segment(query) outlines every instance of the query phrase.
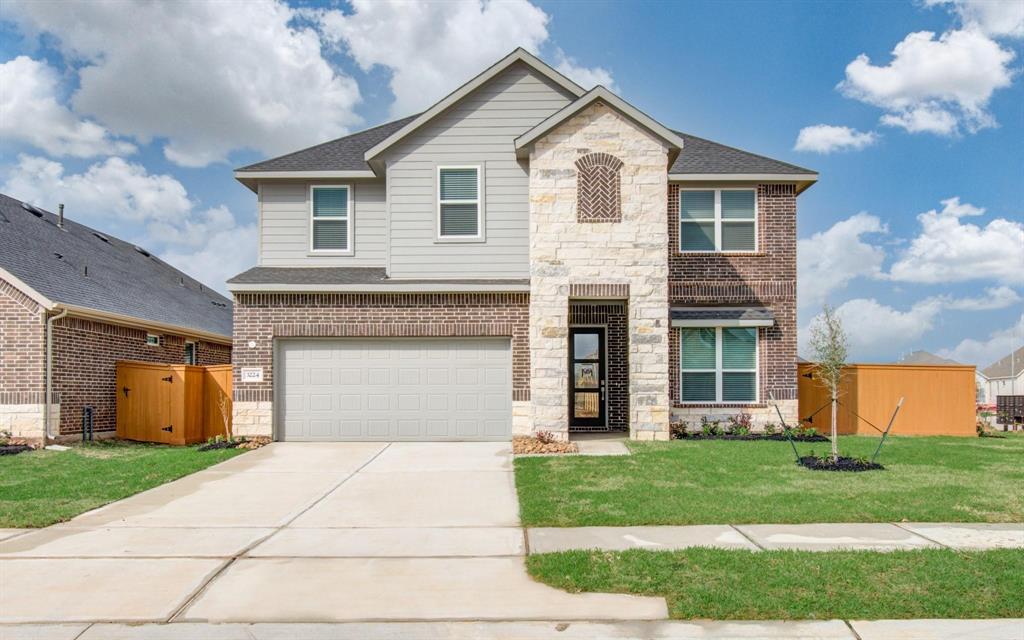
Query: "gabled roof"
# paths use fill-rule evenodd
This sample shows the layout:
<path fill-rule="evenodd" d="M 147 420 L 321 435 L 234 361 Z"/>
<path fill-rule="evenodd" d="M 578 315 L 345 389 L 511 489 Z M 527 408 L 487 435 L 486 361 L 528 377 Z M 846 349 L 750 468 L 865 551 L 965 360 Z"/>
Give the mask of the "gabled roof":
<path fill-rule="evenodd" d="M 705 139 L 687 133 L 675 132 L 685 141 L 685 152 L 678 157 L 669 172 L 671 177 L 684 177 L 691 179 L 693 174 L 774 174 L 800 176 L 818 176 L 816 171 Z"/>
<path fill-rule="evenodd" d="M 676 152 L 684 147 L 684 141 L 677 133 L 670 130 L 602 86 L 599 85 L 521 135 L 515 141 L 515 147 L 520 158 L 525 156 L 530 145 L 568 119 L 595 103 L 600 101 L 606 103 L 655 135 Z"/>
<path fill-rule="evenodd" d="M 368 149 L 364 155 L 366 162 L 372 164 L 374 159 L 403 138 L 408 135 L 512 65 L 518 63 L 525 64 L 559 85 L 573 95 L 579 97 L 585 93 L 584 89 L 574 82 L 522 48 L 517 49 L 439 101 L 383 140 Z"/>
<path fill-rule="evenodd" d="M 985 368 L 982 373 L 985 377 L 990 379 L 1015 377 L 1024 371 L 1024 347 L 1022 347 Z"/>
<path fill-rule="evenodd" d="M 64 307 L 78 314 L 120 318 L 127 322 L 138 319 L 138 324 L 167 329 L 177 328 L 187 335 L 224 339 L 232 336 L 232 306 L 230 300 L 135 245 L 67 219 L 60 229 L 57 216 L 36 207 L 24 206 L 19 200 L 0 194 L 0 275 L 48 309 Z"/>

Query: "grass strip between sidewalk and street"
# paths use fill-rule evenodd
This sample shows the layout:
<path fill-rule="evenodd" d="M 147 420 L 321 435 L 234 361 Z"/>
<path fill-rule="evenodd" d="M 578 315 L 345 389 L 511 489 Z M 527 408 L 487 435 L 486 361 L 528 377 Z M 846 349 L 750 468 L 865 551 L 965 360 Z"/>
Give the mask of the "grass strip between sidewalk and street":
<path fill-rule="evenodd" d="M 27 528 L 42 527 L 68 520 L 81 513 L 193 473 L 245 452 L 239 449 L 226 449 L 198 452 L 195 447 L 172 446 L 122 441 L 104 440 L 89 444 L 76 444 L 66 451 L 39 450 L 0 458 L 0 528 Z"/>
<path fill-rule="evenodd" d="M 848 522 L 1024 522 L 1024 434 L 1007 434 L 1006 438 L 892 437 L 885 443 L 878 460 L 886 469 L 857 473 L 810 470 L 796 465 L 789 442 L 757 441 L 675 441 L 660 443 L 628 443 L 633 455 L 600 457 L 566 456 L 519 458 L 514 461 L 523 525 L 533 527 Z M 847 456 L 871 456 L 879 438 L 848 436 L 839 438 L 840 453 Z M 828 443 L 797 443 L 800 455 L 828 453 Z"/>
<path fill-rule="evenodd" d="M 527 563 L 530 574 L 540 582 L 572 592 L 624 593 L 666 597 L 672 619 L 762 620 L 960 618 L 1024 618 L 1024 550 L 1009 549 L 971 552 L 928 550 L 886 552 L 852 551 L 824 552 L 786 551 L 759 552 L 695 548 L 671 553 L 634 550 L 621 552 L 575 551 L 528 556 Z"/>

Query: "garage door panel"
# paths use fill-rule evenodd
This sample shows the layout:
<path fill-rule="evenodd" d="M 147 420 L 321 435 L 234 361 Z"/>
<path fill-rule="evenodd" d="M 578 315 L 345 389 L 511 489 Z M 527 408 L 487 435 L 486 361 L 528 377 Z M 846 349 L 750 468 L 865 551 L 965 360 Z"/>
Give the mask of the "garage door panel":
<path fill-rule="evenodd" d="M 447 338 L 443 339 L 408 339 L 282 340 L 280 345 L 277 377 L 283 387 L 278 438 L 288 440 L 501 440 L 511 438 L 511 363 L 510 340 Z"/>

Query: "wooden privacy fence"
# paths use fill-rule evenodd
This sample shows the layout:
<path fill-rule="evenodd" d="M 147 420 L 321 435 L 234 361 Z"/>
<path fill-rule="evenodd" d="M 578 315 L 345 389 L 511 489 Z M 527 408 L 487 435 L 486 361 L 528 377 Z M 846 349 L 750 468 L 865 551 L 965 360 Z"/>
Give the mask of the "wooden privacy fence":
<path fill-rule="evenodd" d="M 975 367 L 944 365 L 900 365 L 856 364 L 845 367 L 840 391 L 837 426 L 839 434 L 881 435 L 879 430 L 884 430 L 901 396 L 906 398 L 891 432 L 895 435 L 941 435 L 976 436 L 975 407 Z M 830 397 L 827 389 L 814 371 L 814 364 L 801 362 L 798 366 L 798 399 L 800 420 L 805 420 L 816 411 L 809 425 L 826 434 L 831 430 Z"/>
<path fill-rule="evenodd" d="M 116 429 L 118 438 L 180 445 L 196 443 L 218 435 L 227 436 L 231 427 L 232 365 L 201 366 L 156 364 L 144 362 L 120 361 L 116 367 L 117 389 L 116 412 Z"/>

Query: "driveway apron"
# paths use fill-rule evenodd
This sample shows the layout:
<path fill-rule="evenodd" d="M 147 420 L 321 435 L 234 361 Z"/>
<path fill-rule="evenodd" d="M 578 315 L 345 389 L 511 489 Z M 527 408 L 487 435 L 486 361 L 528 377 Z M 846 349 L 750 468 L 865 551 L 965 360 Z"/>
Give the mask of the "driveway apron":
<path fill-rule="evenodd" d="M 330 622 L 376 620 L 561 620 L 660 619 L 668 616 L 664 599 L 623 595 L 566 593 L 531 581 L 524 569 L 525 542 L 519 519 L 508 443 L 276 443 L 198 473 L 82 515 L 70 522 L 0 541 L 0 622 L 159 621 L 250 622 Z"/>

